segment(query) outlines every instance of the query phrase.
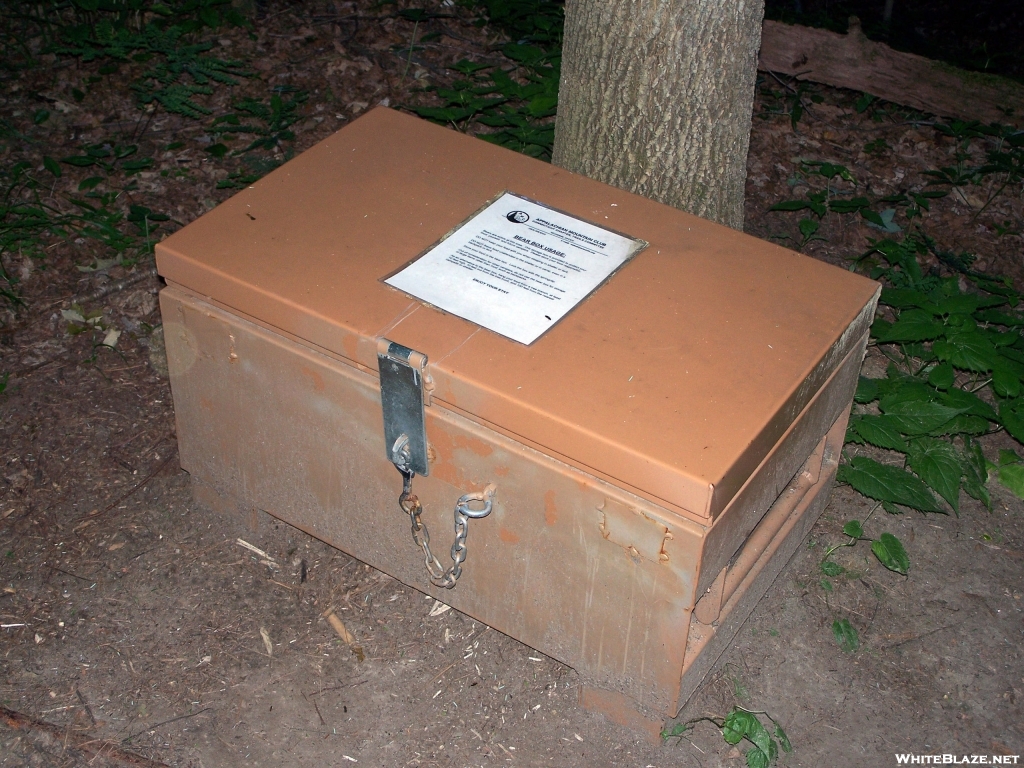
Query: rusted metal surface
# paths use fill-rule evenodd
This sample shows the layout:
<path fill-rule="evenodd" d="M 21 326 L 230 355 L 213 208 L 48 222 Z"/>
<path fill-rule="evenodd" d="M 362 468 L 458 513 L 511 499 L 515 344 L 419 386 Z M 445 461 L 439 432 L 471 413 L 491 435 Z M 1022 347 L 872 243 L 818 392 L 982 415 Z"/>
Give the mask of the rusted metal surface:
<path fill-rule="evenodd" d="M 181 459 L 201 502 L 245 515 L 264 510 L 578 670 L 584 681 L 583 703 L 653 734 L 660 718 L 677 712 L 802 538 L 827 499 L 878 292 L 876 283 L 539 162 L 386 110 L 375 110 L 158 245 L 158 264 L 169 286 L 160 294 Z M 380 282 L 505 188 L 647 241 L 651 244 L 535 343 L 523 346 L 410 298 Z M 427 444 L 413 492 L 395 466 L 407 467 L 401 445 L 386 445 L 377 354 L 384 338 L 427 357 L 418 369 Z M 461 563 L 460 580 L 424 569 L 425 550 L 409 539 L 410 520 L 448 547 L 456 501 L 474 496 L 493 505 L 488 515 L 461 529 L 471 557 L 456 546 L 452 577 Z"/>

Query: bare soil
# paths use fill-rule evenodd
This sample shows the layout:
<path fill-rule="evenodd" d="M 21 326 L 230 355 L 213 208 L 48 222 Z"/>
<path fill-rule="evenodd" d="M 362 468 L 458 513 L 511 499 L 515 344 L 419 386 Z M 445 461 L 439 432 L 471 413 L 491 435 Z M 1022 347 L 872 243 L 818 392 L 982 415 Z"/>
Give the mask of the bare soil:
<path fill-rule="evenodd" d="M 161 283 L 147 263 L 90 273 L 74 269 L 97 255 L 88 243 L 56 242 L 47 261 L 6 264 L 20 272 L 27 307 L 8 313 L 0 333 L 0 376 L 10 373 L 0 412 L 0 765 L 343 766 L 741 766 L 745 760 L 709 722 L 658 746 L 577 706 L 576 672 L 266 515 L 253 521 L 221 516 L 194 503 L 188 476 L 178 469 L 173 414 L 155 298 Z M 874 512 L 866 525 L 869 536 L 890 530 L 906 544 L 913 562 L 908 578 L 883 569 L 863 543 L 836 556 L 848 570 L 829 593 L 820 586 L 823 549 L 840 541 L 843 521 L 869 518 L 873 503 L 840 486 L 807 543 L 781 575 L 679 719 L 725 714 L 733 705 L 767 711 L 784 726 L 795 748 L 778 762 L 788 766 L 891 766 L 897 753 L 1024 755 L 1024 503 L 993 481 L 993 511 L 965 497 L 960 517 Z M 495 40 L 461 9 L 417 27 L 441 35 L 408 57 L 414 23 L 362 1 L 334 6 L 286 5 L 263 7 L 252 38 L 242 30 L 221 32 L 219 46 L 260 69 L 260 77 L 237 86 L 232 98 L 282 81 L 311 93 L 295 142 L 301 151 L 374 104 L 430 100 L 416 88 L 453 79 L 444 62 L 495 59 Z M 747 231 L 794 244 L 793 217 L 765 212 L 772 203 L 802 194 L 798 158 L 842 162 L 875 193 L 891 193 L 921 182 L 921 171 L 949 164 L 952 146 L 922 118 L 894 108 L 857 114 L 854 94 L 822 88 L 796 128 L 771 94 L 758 95 L 749 164 Z M 203 124 L 157 112 L 140 133 L 138 111 L 125 87 L 103 80 L 80 105 L 66 95 L 92 74 L 88 65 L 54 65 L 10 75 L 3 94 L 3 116 L 40 146 L 39 154 L 59 157 L 118 132 L 130 133 L 159 164 L 140 178 L 135 198 L 185 224 L 231 193 L 214 187 L 229 172 L 202 152 Z M 979 253 L 976 268 L 1024 283 L 1021 236 L 998 229 L 1022 230 L 1022 199 L 1003 195 L 980 214 L 976 190 L 934 201 L 927 230 L 948 249 Z M 855 217 L 828 216 L 808 254 L 841 265 L 879 235 Z M 102 332 L 71 335 L 60 311 L 74 303 L 102 311 L 105 323 L 123 331 L 115 351 L 98 345 Z M 832 637 L 831 624 L 847 617 L 860 633 L 861 650 L 845 654 Z M 70 108 L 35 128 L 29 118 L 46 98 Z M 322 616 L 331 607 L 362 648 L 356 653 Z M 68 168 L 52 194 L 66 193 L 87 174 Z M 987 454 L 1018 445 L 1001 433 L 983 443 Z M 884 367 L 875 352 L 865 361 L 868 374 Z M 888 149 L 867 153 L 863 145 L 883 138 Z M 179 151 L 163 151 L 171 137 L 187 139 Z"/>

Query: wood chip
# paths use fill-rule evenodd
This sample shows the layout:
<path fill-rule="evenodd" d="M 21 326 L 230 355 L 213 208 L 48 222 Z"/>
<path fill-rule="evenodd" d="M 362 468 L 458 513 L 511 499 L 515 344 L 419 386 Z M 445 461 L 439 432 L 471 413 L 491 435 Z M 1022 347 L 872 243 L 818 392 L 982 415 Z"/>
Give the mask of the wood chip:
<path fill-rule="evenodd" d="M 341 620 L 335 613 L 333 607 L 330 607 L 322 614 L 341 639 L 347 644 L 360 662 L 365 659 L 363 648 L 358 644 L 356 639 L 349 631 Z"/>
<path fill-rule="evenodd" d="M 260 557 L 273 563 L 275 562 L 272 557 L 266 552 L 240 538 L 237 538 L 235 543 Z"/>
<path fill-rule="evenodd" d="M 435 599 L 434 604 L 428 614 L 429 617 L 435 617 L 443 614 L 451 609 L 451 607 Z"/>
<path fill-rule="evenodd" d="M 264 627 L 260 627 L 259 631 L 263 641 L 268 656 L 272 656 L 273 652 L 273 646 L 268 632 Z"/>

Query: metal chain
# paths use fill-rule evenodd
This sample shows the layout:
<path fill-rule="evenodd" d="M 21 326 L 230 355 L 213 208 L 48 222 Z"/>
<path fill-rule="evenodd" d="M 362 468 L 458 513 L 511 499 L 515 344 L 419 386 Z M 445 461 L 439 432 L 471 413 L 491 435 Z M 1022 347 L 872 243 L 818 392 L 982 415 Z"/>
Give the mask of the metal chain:
<path fill-rule="evenodd" d="M 492 511 L 493 488 L 489 487 L 481 492 L 465 494 L 459 498 L 454 510 L 455 526 L 455 539 L 451 549 L 452 566 L 446 570 L 431 552 L 429 531 L 421 519 L 422 506 L 417 496 L 412 493 L 411 487 L 415 472 L 409 468 L 409 456 L 408 439 L 403 434 L 396 442 L 392 450 L 394 464 L 403 477 L 403 489 L 399 499 L 399 506 L 410 518 L 413 541 L 423 550 L 425 566 L 432 584 L 445 589 L 453 588 L 462 573 L 462 565 L 466 559 L 468 551 L 466 545 L 469 518 L 484 518 Z M 483 503 L 483 507 L 477 511 L 470 506 L 471 502 Z"/>

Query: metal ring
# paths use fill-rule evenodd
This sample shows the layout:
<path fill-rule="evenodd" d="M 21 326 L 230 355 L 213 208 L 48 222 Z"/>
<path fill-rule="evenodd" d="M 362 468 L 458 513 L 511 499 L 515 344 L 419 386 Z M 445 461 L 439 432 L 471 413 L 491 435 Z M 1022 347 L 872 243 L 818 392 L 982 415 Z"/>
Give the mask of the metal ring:
<path fill-rule="evenodd" d="M 492 510 L 493 502 L 493 491 L 484 491 L 462 495 L 457 503 L 458 511 L 467 517 L 473 519 L 478 519 L 488 516 Z M 483 509 L 479 510 L 472 509 L 468 504 L 473 501 L 477 501 L 485 503 Z"/>

